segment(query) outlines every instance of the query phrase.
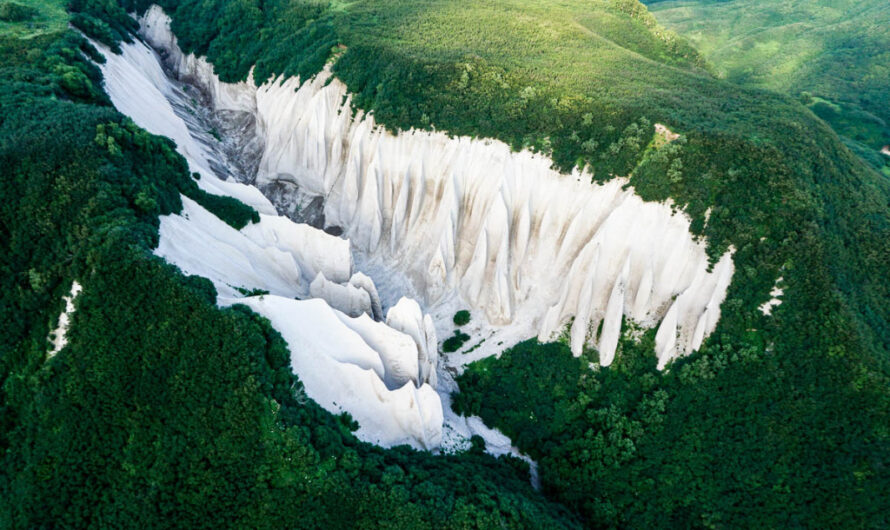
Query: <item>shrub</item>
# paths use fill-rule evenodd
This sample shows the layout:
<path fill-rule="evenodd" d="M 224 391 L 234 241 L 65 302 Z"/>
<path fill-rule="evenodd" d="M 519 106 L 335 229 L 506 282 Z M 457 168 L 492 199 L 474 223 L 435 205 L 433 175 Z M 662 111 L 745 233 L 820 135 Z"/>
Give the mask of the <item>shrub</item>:
<path fill-rule="evenodd" d="M 459 330 L 455 330 L 454 335 L 450 337 L 443 342 L 442 349 L 444 353 L 450 353 L 458 350 L 466 341 L 470 339 L 470 336 L 464 333 Z"/>
<path fill-rule="evenodd" d="M 239 230 L 248 224 L 259 222 L 260 219 L 257 211 L 251 207 L 233 198 L 211 194 L 201 189 L 188 193 L 190 197 L 219 218 L 234 228 Z"/>
<path fill-rule="evenodd" d="M 461 310 L 456 312 L 453 318 L 454 325 L 461 326 L 465 325 L 470 322 L 471 316 L 469 310 Z"/>

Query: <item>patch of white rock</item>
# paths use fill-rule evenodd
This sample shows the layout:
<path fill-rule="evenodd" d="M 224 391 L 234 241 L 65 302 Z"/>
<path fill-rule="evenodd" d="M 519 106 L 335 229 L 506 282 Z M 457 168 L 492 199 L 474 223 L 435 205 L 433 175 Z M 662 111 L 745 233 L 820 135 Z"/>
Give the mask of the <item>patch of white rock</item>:
<path fill-rule="evenodd" d="M 65 307 L 59 317 L 57 328 L 51 334 L 52 349 L 48 353 L 48 357 L 52 357 L 64 348 L 67 343 L 67 332 L 70 322 L 75 310 L 74 301 L 82 290 L 81 284 L 75 280 L 72 284 L 69 294 L 63 297 Z"/>
<path fill-rule="evenodd" d="M 779 306 L 782 302 L 781 297 L 784 293 L 784 289 L 778 286 L 783 281 L 783 277 L 779 276 L 777 279 L 773 287 L 770 292 L 771 299 L 760 305 L 758 309 L 766 316 L 770 316 L 774 307 Z"/>

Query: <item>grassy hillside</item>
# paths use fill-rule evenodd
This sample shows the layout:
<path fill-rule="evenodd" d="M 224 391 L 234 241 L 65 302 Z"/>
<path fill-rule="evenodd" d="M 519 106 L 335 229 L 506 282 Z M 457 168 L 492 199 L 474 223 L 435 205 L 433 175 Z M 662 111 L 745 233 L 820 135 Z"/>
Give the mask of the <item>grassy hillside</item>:
<path fill-rule="evenodd" d="M 63 30 L 68 20 L 68 16 L 62 3 L 51 0 L 1 0 L 0 5 L 0 35 L 11 36 L 18 38 L 32 38 L 43 34 L 57 32 Z"/>
<path fill-rule="evenodd" d="M 735 82 L 767 88 L 798 97 L 843 136 L 873 151 L 890 144 L 890 34 L 890 4 L 881 0 L 796 0 L 781 2 L 758 0 L 655 0 L 647 3 L 660 22 L 689 39 L 714 66 L 719 75 Z M 890 164 L 890 160 L 867 155 L 879 167 Z M 890 176 L 890 166 L 885 171 Z"/>

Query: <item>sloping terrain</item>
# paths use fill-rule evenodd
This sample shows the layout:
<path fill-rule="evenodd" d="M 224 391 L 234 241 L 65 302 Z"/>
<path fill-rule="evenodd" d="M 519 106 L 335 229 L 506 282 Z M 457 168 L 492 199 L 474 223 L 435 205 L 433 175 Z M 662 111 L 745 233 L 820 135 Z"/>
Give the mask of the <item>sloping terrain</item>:
<path fill-rule="evenodd" d="M 264 153 L 257 173 L 279 189 L 287 179 L 328 192 L 326 179 L 350 162 L 342 190 L 326 196 L 325 217 L 354 240 L 353 250 L 402 242 L 380 209 L 398 172 L 424 183 L 442 167 L 416 172 L 401 159 L 440 164 L 429 144 L 478 146 L 484 172 L 446 170 L 441 191 L 506 182 L 498 171 L 554 161 L 493 194 L 467 193 L 467 205 L 441 211 L 486 216 L 480 240 L 510 249 L 491 253 L 471 240 L 470 269 L 507 269 L 516 257 L 515 237 L 503 238 L 498 207 L 523 189 L 548 219 L 566 212 L 566 194 L 534 194 L 560 179 L 574 179 L 575 197 L 606 188 L 635 208 L 660 212 L 651 227 L 632 215 L 600 237 L 645 242 L 631 251 L 657 257 L 659 242 L 642 238 L 681 218 L 681 236 L 711 261 L 692 276 L 699 281 L 729 263 L 734 270 L 711 335 L 697 333 L 689 356 L 658 365 L 672 311 L 657 312 L 660 328 L 640 326 L 621 312 L 629 283 L 617 258 L 618 282 L 597 288 L 594 250 L 574 268 L 590 274 L 589 293 L 565 295 L 589 310 L 594 297 L 606 302 L 600 341 L 577 343 L 569 327 L 580 318 L 557 310 L 555 343 L 487 344 L 504 353 L 470 364 L 460 377 L 454 408 L 500 428 L 539 463 L 541 492 L 531 491 L 525 462 L 480 454 L 485 441 L 475 437 L 471 449 L 444 457 L 402 448 L 386 450 L 357 441 L 350 417 L 334 417 L 305 396 L 287 361 L 301 323 L 264 319 L 242 305 L 219 309 L 217 294 L 233 286 L 186 276 L 161 260 L 166 222 L 204 213 L 237 229 L 264 221 L 249 205 L 209 193 L 168 141 L 151 136 L 113 110 L 101 87 L 96 49 L 71 30 L 28 40 L 5 36 L 0 127 L 3 196 L 12 198 L 2 211 L 3 321 L 13 323 L 3 337 L 3 521 L 12 526 L 155 525 L 171 519 L 188 526 L 459 527 L 599 527 L 754 526 L 879 527 L 887 524 L 890 384 L 890 298 L 885 280 L 890 260 L 890 190 L 885 180 L 851 153 L 826 126 L 793 99 L 720 81 L 688 43 L 663 29 L 635 1 L 490 2 L 162 2 L 184 52 L 195 52 L 225 82 L 247 81 L 294 104 L 278 132 L 286 134 L 272 166 Z M 135 38 L 148 3 L 73 0 L 74 26 L 116 51 Z M 580 210 L 549 238 L 557 246 L 594 225 L 590 211 Z M 246 301 L 257 312 L 296 301 L 270 296 Z M 65 334 L 65 346 L 56 351 L 49 330 Z M 414 246 L 443 240 L 403 237 Z M 378 122 L 390 131 L 364 129 Z"/>
<path fill-rule="evenodd" d="M 661 365 L 696 349 L 715 328 L 733 271 L 731 252 L 725 252 L 713 270 L 703 241 L 696 241 L 690 231 L 690 219 L 667 205 L 642 201 L 622 178 L 592 185 L 590 173 L 576 172 L 569 177 L 554 170 L 550 159 L 524 151 L 515 154 L 502 142 L 448 136 L 421 130 L 392 135 L 378 126 L 372 116 L 350 114 L 348 88 L 325 71 L 301 86 L 296 79 L 265 83 L 252 91 L 250 84 L 223 84 L 210 72 L 210 64 L 180 51 L 163 11 L 152 7 L 140 21 L 140 32 L 163 53 L 180 79 L 192 81 L 213 97 L 216 113 L 241 112 L 257 123 L 250 143 L 263 145 L 254 180 L 261 188 L 288 189 L 291 196 L 311 195 L 323 201 L 324 223 L 339 230 L 383 275 L 399 271 L 440 323 L 449 324 L 456 307 L 468 307 L 493 328 L 490 335 L 481 330 L 476 356 L 487 356 L 500 350 L 494 342 L 513 342 L 536 335 L 546 342 L 571 321 L 572 348 L 578 355 L 586 345 L 599 348 L 603 366 L 610 364 L 624 317 L 644 327 L 658 326 L 661 338 L 657 353 Z"/>
<path fill-rule="evenodd" d="M 2 286 L 0 349 L 0 452 L 0 527 L 48 527 L 348 527 L 576 526 L 575 517 L 531 490 L 527 464 L 514 459 L 493 459 L 478 448 L 446 457 L 401 447 L 388 451 L 355 439 L 353 419 L 328 413 L 309 398 L 291 368 L 287 343 L 268 321 L 241 305 L 220 309 L 214 284 L 197 276 L 187 276 L 152 253 L 159 243 L 160 217 L 184 212 L 182 201 L 206 204 L 218 224 L 249 225 L 258 213 L 240 202 L 220 196 L 208 200 L 187 166 L 170 140 L 148 134 L 114 109 L 101 87 L 101 54 L 76 32 L 62 30 L 31 39 L 0 37 L 0 191 L 5 200 L 0 215 L 0 279 Z"/>
<path fill-rule="evenodd" d="M 714 1 L 658 0 L 645 2 L 660 22 L 690 40 L 714 66 L 721 76 L 738 83 L 767 88 L 798 97 L 818 115 L 825 120 L 874 166 L 890 176 L 890 156 L 883 157 L 877 153 L 890 142 L 890 38 L 887 31 L 890 20 L 890 5 L 879 0 L 865 1 L 849 1 L 799 0 L 784 2 L 753 0 Z"/>

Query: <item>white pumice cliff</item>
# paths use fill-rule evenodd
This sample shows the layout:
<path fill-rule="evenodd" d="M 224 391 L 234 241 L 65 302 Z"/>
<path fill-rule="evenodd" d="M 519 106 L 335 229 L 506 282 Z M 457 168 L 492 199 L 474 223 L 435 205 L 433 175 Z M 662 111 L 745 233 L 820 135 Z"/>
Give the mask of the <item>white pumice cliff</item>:
<path fill-rule="evenodd" d="M 436 382 L 435 331 L 417 303 L 406 303 L 390 308 L 385 321 L 379 296 L 371 278 L 355 270 L 349 241 L 277 215 L 274 206 L 253 186 L 217 179 L 211 164 L 223 164 L 209 139 L 197 133 L 173 108 L 186 98 L 165 75 L 154 52 L 142 43 L 122 44 L 121 56 L 94 42 L 107 59 L 100 67 L 105 79 L 105 87 L 115 106 L 148 131 L 172 138 L 192 171 L 201 176 L 197 184 L 209 192 L 236 197 L 261 212 L 260 221 L 237 231 L 190 198 L 182 196 L 183 208 L 178 215 L 161 216 L 156 254 L 179 267 L 185 274 L 202 276 L 213 282 L 221 306 L 244 304 L 269 319 L 288 344 L 293 369 L 303 384 L 307 395 L 331 412 L 349 412 L 359 424 L 358 437 L 385 446 L 405 444 L 429 450 L 442 445 L 444 408 L 434 386 Z M 60 317 L 59 344 L 63 344 L 67 312 Z M 268 294 L 250 296 L 259 290 Z"/>
<path fill-rule="evenodd" d="M 376 125 L 371 115 L 351 113 L 346 87 L 326 71 L 305 82 L 295 79 L 229 84 L 220 82 L 205 59 L 181 53 L 164 12 L 153 6 L 140 21 L 143 36 L 183 85 L 169 80 L 156 53 L 141 42 L 123 45 L 119 57 L 98 45 L 109 60 L 101 67 L 114 106 L 151 132 L 172 138 L 207 192 L 235 197 L 259 210 L 261 221 L 237 231 L 185 196 L 182 213 L 161 218 L 158 254 L 188 273 L 212 280 L 222 306 L 243 303 L 268 318 L 290 346 L 293 366 L 310 396 L 329 411 L 349 411 L 359 424 L 360 438 L 387 446 L 405 443 L 422 448 L 460 448 L 473 433 L 483 435 L 490 452 L 519 454 L 507 438 L 473 418 L 458 417 L 449 409 L 454 369 L 533 336 L 549 341 L 568 329 L 573 352 L 580 354 L 586 345 L 598 348 L 601 366 L 612 363 L 625 320 L 646 327 L 658 326 L 655 342 L 660 365 L 698 348 L 716 326 L 734 267 L 728 252 L 709 270 L 704 243 L 691 237 L 688 218 L 665 204 L 643 202 L 621 178 L 598 186 L 586 173 L 559 174 L 545 156 L 512 151 L 503 143 L 414 130 L 392 135 Z M 235 139 L 227 143 L 212 138 L 205 123 L 192 116 L 195 96 L 187 85 L 200 87 L 203 104 L 232 122 Z M 437 338 L 451 334 L 454 311 L 469 307 L 474 318 L 463 330 L 473 337 L 462 352 L 439 358 Z M 330 234 L 301 222 L 328 227 Z"/>
<path fill-rule="evenodd" d="M 262 150 L 256 177 L 259 186 L 285 182 L 306 196 L 323 196 L 325 225 L 339 227 L 370 268 L 396 272 L 438 319 L 441 334 L 448 329 L 445 310 L 467 305 L 488 324 L 479 330 L 492 336 L 458 364 L 500 351 L 504 344 L 533 336 L 549 341 L 570 324 L 571 349 L 578 355 L 587 344 L 598 348 L 601 366 L 612 363 L 625 317 L 645 327 L 659 326 L 656 339 L 659 365 L 698 348 L 715 326 L 734 270 L 730 251 L 710 270 L 703 242 L 692 239 L 689 218 L 664 204 L 644 202 L 619 178 L 598 186 L 585 173 L 559 174 L 546 157 L 526 152 L 512 152 L 505 143 L 413 130 L 393 135 L 375 124 L 372 116 L 351 113 L 347 88 L 326 70 L 306 82 L 295 78 L 270 80 L 257 88 L 252 82 L 229 84 L 220 82 L 205 59 L 181 53 L 163 10 L 153 6 L 140 21 L 145 40 L 165 52 L 168 65 L 180 77 L 203 88 L 215 108 L 253 114 Z"/>

